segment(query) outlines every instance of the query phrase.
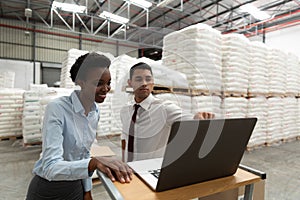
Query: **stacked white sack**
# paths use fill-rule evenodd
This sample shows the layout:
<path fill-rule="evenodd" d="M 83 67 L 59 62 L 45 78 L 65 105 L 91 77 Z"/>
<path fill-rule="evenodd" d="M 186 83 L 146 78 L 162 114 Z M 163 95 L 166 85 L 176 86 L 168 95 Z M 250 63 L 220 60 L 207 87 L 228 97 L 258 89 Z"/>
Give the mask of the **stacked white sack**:
<path fill-rule="evenodd" d="M 249 81 L 249 85 L 248 92 L 251 94 L 268 94 L 268 88 L 269 90 L 268 83 L 269 78 L 268 75 L 269 72 L 267 67 L 267 61 L 268 49 L 266 45 L 264 43 L 255 41 L 254 42 L 250 42 L 250 58 Z"/>
<path fill-rule="evenodd" d="M 299 76 L 300 72 L 299 57 L 292 53 L 289 53 L 287 54 L 288 58 L 286 66 L 285 64 L 286 70 L 286 93 L 290 95 L 297 96 L 300 88 L 300 81 Z"/>
<path fill-rule="evenodd" d="M 163 54 L 162 60 L 164 65 L 174 70 L 184 73 L 186 76 L 189 84 L 189 88 L 194 89 L 199 89 L 211 92 L 220 92 L 222 83 L 221 66 L 222 65 L 221 58 L 221 33 L 209 26 L 204 24 L 197 24 L 185 28 L 179 31 L 174 32 L 164 37 Z"/>
<path fill-rule="evenodd" d="M 161 94 L 156 94 L 155 96 L 160 99 L 164 101 L 169 101 L 175 104 L 181 108 L 184 112 L 191 113 L 192 108 L 191 105 L 191 96 L 177 94 L 169 93 L 163 93 Z"/>
<path fill-rule="evenodd" d="M 61 70 L 60 79 L 61 84 L 60 85 L 61 88 L 74 88 L 75 86 L 70 77 L 70 70 L 72 66 L 75 62 L 77 58 L 89 52 L 87 51 L 86 51 L 75 49 L 70 49 L 67 53 L 67 55 L 63 61 Z"/>
<path fill-rule="evenodd" d="M 273 98 L 268 98 L 267 101 L 268 106 L 267 109 L 267 141 L 265 141 L 269 144 L 271 144 L 278 141 L 280 138 L 282 134 L 282 130 L 283 114 L 284 114 L 283 111 L 284 106 L 283 105 L 283 99 L 279 97 L 271 97 Z"/>
<path fill-rule="evenodd" d="M 250 139 L 248 143 L 248 147 L 253 147 L 265 144 L 267 136 L 267 106 L 268 108 L 267 100 L 265 97 L 261 96 L 257 97 L 251 98 L 248 99 L 247 113 L 247 117 L 255 117 L 257 118 L 257 122 Z"/>
<path fill-rule="evenodd" d="M 14 88 L 15 76 L 15 72 L 11 71 L 3 71 L 1 72 L 0 73 L 0 88 Z"/>
<path fill-rule="evenodd" d="M 281 135 L 279 135 L 280 139 L 283 139 L 296 138 L 298 134 L 298 128 L 297 124 L 298 118 L 298 111 L 299 113 L 298 107 L 298 103 L 296 98 L 294 97 L 285 97 L 287 98 L 283 98 L 283 106 L 282 127 L 283 129 Z"/>
<path fill-rule="evenodd" d="M 112 121 L 112 98 L 113 94 L 112 93 L 108 93 L 104 102 L 98 104 L 100 115 L 100 119 L 98 123 L 97 134 L 97 136 L 111 135 Z"/>
<path fill-rule="evenodd" d="M 285 94 L 286 90 L 286 74 L 287 68 L 286 64 L 287 60 L 287 55 L 282 51 L 278 49 L 272 48 L 273 49 L 269 49 L 268 58 L 267 56 L 268 61 L 269 77 L 269 92 L 271 95 L 274 94 Z"/>
<path fill-rule="evenodd" d="M 222 35 L 222 68 L 223 88 L 222 90 L 226 93 L 232 93 L 236 92 L 238 93 L 247 94 L 248 86 L 249 69 L 250 61 L 250 56 L 249 39 L 244 36 L 245 35 L 233 33 L 234 34 L 230 34 Z"/>
<path fill-rule="evenodd" d="M 247 107 L 248 101 L 246 98 L 240 97 L 226 97 L 225 99 L 224 97 L 221 107 L 225 118 L 242 118 L 246 117 L 247 113 Z"/>
<path fill-rule="evenodd" d="M 124 54 L 113 59 L 110 67 L 111 79 L 111 87 L 113 91 L 125 91 L 125 89 L 127 85 L 127 81 L 129 78 L 129 71 L 132 66 L 136 63 L 137 63 L 137 59 Z"/>
<path fill-rule="evenodd" d="M 224 116 L 221 109 L 222 100 L 221 97 L 217 96 L 193 96 L 192 99 L 192 113 L 195 114 L 198 112 L 210 112 L 215 114 L 215 118 L 223 118 Z"/>
<path fill-rule="evenodd" d="M 22 130 L 23 136 L 23 140 L 24 144 L 30 144 L 43 141 L 42 140 L 42 135 L 41 130 L 42 118 L 40 101 L 43 96 L 48 89 L 47 85 L 45 84 L 41 85 L 37 85 L 31 84 L 30 86 L 30 90 L 24 92 L 24 106 L 22 124 L 23 129 Z"/>
<path fill-rule="evenodd" d="M 23 103 L 23 96 L 24 90 L 19 89 L 7 88 L 2 88 L 0 91 L 0 137 L 18 136 L 22 135 L 22 123 Z"/>
<path fill-rule="evenodd" d="M 154 79 L 154 83 L 158 85 L 169 87 L 188 88 L 189 85 L 185 74 L 182 73 L 174 70 L 167 67 L 162 64 L 162 61 L 155 61 L 145 57 L 143 57 L 138 59 L 137 58 L 137 62 L 142 62 L 146 63 L 151 66 L 153 74 Z"/>

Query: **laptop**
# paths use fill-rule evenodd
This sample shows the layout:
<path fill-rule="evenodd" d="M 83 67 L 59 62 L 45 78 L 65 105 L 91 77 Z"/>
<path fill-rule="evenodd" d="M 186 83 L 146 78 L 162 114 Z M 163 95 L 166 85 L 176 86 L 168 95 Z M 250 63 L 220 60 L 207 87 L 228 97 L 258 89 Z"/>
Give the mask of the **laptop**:
<path fill-rule="evenodd" d="M 139 177 L 153 190 L 158 192 L 202 182 L 214 179 L 232 175 L 236 172 L 258 118 L 231 118 L 229 119 L 191 120 L 185 121 L 175 121 L 172 125 L 165 152 L 163 158 L 158 158 L 128 162 L 128 164 Z"/>

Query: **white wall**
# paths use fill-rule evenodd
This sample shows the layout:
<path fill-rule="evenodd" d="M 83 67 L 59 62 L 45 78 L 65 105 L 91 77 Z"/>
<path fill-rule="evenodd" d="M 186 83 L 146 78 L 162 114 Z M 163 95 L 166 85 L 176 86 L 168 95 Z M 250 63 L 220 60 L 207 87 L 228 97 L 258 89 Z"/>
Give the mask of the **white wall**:
<path fill-rule="evenodd" d="M 32 84 L 33 82 L 33 64 L 32 62 L 24 61 L 8 60 L 0 59 L 0 71 L 11 71 L 15 72 L 15 80 L 14 87 L 28 90 L 31 82 Z M 35 75 L 36 83 L 40 83 L 40 63 L 36 63 L 36 68 Z"/>
<path fill-rule="evenodd" d="M 299 57 L 300 58 L 300 25 L 296 26 L 279 30 L 267 33 L 266 36 L 266 40 L 265 42 L 268 46 L 273 47 L 280 49 L 284 51 L 293 53 Z"/>

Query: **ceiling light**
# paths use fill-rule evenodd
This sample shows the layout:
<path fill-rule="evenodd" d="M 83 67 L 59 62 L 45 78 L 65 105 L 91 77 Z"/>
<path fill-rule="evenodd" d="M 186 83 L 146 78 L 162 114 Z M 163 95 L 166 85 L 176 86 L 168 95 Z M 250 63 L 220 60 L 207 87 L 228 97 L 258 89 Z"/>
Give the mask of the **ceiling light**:
<path fill-rule="evenodd" d="M 255 18 L 259 20 L 265 20 L 271 17 L 270 15 L 265 12 L 260 10 L 256 7 L 251 4 L 246 4 L 242 6 L 239 8 L 243 11 L 241 12 L 246 12 L 250 14 Z"/>
<path fill-rule="evenodd" d="M 164 7 L 170 3 L 174 1 L 175 0 L 164 0 L 160 1 L 157 5 L 157 7 Z"/>
<path fill-rule="evenodd" d="M 52 9 L 56 9 L 56 10 L 58 9 L 69 12 L 80 13 L 84 13 L 86 10 L 86 6 L 82 6 L 74 4 L 67 3 L 63 3 L 55 1 L 53 1 L 52 5 Z"/>
<path fill-rule="evenodd" d="M 104 11 L 98 16 L 104 19 L 118 23 L 125 24 L 129 22 L 129 19 L 122 17 L 118 15 L 116 15 L 106 11 Z"/>
<path fill-rule="evenodd" d="M 123 0 L 126 1 L 128 3 L 132 4 L 139 7 L 148 9 L 149 8 L 152 6 L 152 3 L 148 1 L 144 0 Z"/>

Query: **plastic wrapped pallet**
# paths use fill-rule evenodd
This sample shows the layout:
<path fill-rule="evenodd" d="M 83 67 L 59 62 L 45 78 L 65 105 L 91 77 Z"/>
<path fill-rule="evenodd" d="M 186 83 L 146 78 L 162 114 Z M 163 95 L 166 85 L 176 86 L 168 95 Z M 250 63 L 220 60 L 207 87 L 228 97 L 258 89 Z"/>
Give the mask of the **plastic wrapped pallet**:
<path fill-rule="evenodd" d="M 40 102 L 39 102 L 43 95 L 43 91 L 31 90 L 29 91 L 25 91 L 24 96 L 24 106 L 22 124 L 22 131 L 24 144 L 31 144 L 37 142 L 41 142 L 42 138 L 41 129 L 41 120 L 42 118 L 40 110 Z"/>
<path fill-rule="evenodd" d="M 98 105 L 100 112 L 100 119 L 98 125 L 97 132 L 97 136 L 109 135 L 111 134 L 112 120 L 112 98 L 113 94 L 112 93 L 108 93 L 104 102 L 99 104 Z"/>
<path fill-rule="evenodd" d="M 28 145 L 41 142 L 42 140 L 42 123 L 43 121 L 45 108 L 50 101 L 60 96 L 65 96 L 70 95 L 73 89 L 58 88 L 47 87 L 45 84 L 41 85 L 35 84 L 30 84 L 30 91 L 25 91 L 24 96 L 24 107 L 22 123 L 23 129 L 23 135 L 24 145 Z"/>
<path fill-rule="evenodd" d="M 246 117 L 247 113 L 247 109 L 248 101 L 246 98 L 240 97 L 227 97 L 223 99 L 221 107 L 225 118 L 242 118 Z"/>
<path fill-rule="evenodd" d="M 287 140 L 291 138 L 296 138 L 298 134 L 297 120 L 298 116 L 298 106 L 297 99 L 294 97 L 286 97 L 284 98 L 283 99 L 283 115 L 282 126 L 283 130 L 281 135 L 280 136 L 282 139 Z"/>
<path fill-rule="evenodd" d="M 249 83 L 248 93 L 253 94 L 267 95 L 269 87 L 268 86 L 268 78 L 269 80 L 268 74 L 267 61 L 268 49 L 266 45 L 264 43 L 255 41 L 256 42 L 250 42 L 250 52 Z"/>
<path fill-rule="evenodd" d="M 297 96 L 300 86 L 299 76 L 300 72 L 299 57 L 292 53 L 288 53 L 287 56 L 288 56 L 287 65 L 285 65 L 286 69 L 286 94 L 294 96 Z"/>
<path fill-rule="evenodd" d="M 272 145 L 277 143 L 281 138 L 282 140 L 282 134 L 283 128 L 282 130 L 283 120 L 283 107 L 284 109 L 283 103 L 283 99 L 279 97 L 271 97 L 273 98 L 268 98 L 267 101 L 268 106 L 267 109 L 267 139 L 266 141 L 268 145 Z"/>
<path fill-rule="evenodd" d="M 226 93 L 238 93 L 247 94 L 248 88 L 249 67 L 250 63 L 250 54 L 249 41 L 244 35 L 232 33 L 234 34 L 230 34 L 222 35 L 222 70 L 223 88 L 222 90 Z"/>
<path fill-rule="evenodd" d="M 282 95 L 286 93 L 286 75 L 287 71 L 286 69 L 287 55 L 282 51 L 278 49 L 272 48 L 270 48 L 268 52 L 269 52 L 267 57 L 268 63 L 268 67 L 269 73 L 268 71 L 269 77 L 269 82 L 268 80 L 269 86 L 269 94 L 274 95 L 282 94 Z"/>
<path fill-rule="evenodd" d="M 22 123 L 23 103 L 23 96 L 24 90 L 19 89 L 7 88 L 2 88 L 0 91 L 0 137 L 21 136 L 22 134 Z"/>
<path fill-rule="evenodd" d="M 220 118 L 224 117 L 224 114 L 222 113 L 221 106 L 222 101 L 221 97 L 217 96 L 194 96 L 191 98 L 192 102 L 192 113 L 195 114 L 198 112 L 210 112 L 215 114 L 215 118 Z"/>
<path fill-rule="evenodd" d="M 174 32 L 164 37 L 163 54 L 162 60 L 164 65 L 174 70 L 184 73 L 186 76 L 189 84 L 189 88 L 194 89 L 199 89 L 210 92 L 220 92 L 222 83 L 221 68 L 222 63 L 221 60 L 221 33 L 207 25 L 203 24 L 197 24 L 185 28 L 179 31 Z"/>
<path fill-rule="evenodd" d="M 125 87 L 127 86 L 127 81 L 129 77 L 129 71 L 133 64 L 137 63 L 137 59 L 129 56 L 127 55 L 123 55 L 116 57 L 112 62 L 110 67 L 111 77 L 111 81 L 112 85 L 111 86 L 112 90 L 117 91 L 125 91 Z"/>
<path fill-rule="evenodd" d="M 0 88 L 14 88 L 15 76 L 15 72 L 11 71 L 1 71 L 0 74 Z"/>
<path fill-rule="evenodd" d="M 70 70 L 72 66 L 75 62 L 77 58 L 89 52 L 87 51 L 86 51 L 75 49 L 70 49 L 67 53 L 67 55 L 63 61 L 62 64 L 61 72 L 60 77 L 60 83 L 61 81 L 60 87 L 65 88 L 74 88 L 74 86 L 75 86 L 70 77 Z"/>
<path fill-rule="evenodd" d="M 248 143 L 248 147 L 255 147 L 260 146 L 265 144 L 267 140 L 267 111 L 268 113 L 267 106 L 268 108 L 267 99 L 263 96 L 257 96 L 259 97 L 249 98 L 248 100 L 247 113 L 247 117 L 255 117 L 258 119 L 250 139 Z"/>
<path fill-rule="evenodd" d="M 148 58 L 143 57 L 138 59 L 137 58 L 137 62 L 142 62 L 146 63 L 151 66 L 153 74 L 154 79 L 154 83 L 160 85 L 168 87 L 188 88 L 189 87 L 189 83 L 187 82 L 186 75 L 180 72 L 174 70 L 167 67 L 162 64 L 162 61 L 155 61 Z"/>

